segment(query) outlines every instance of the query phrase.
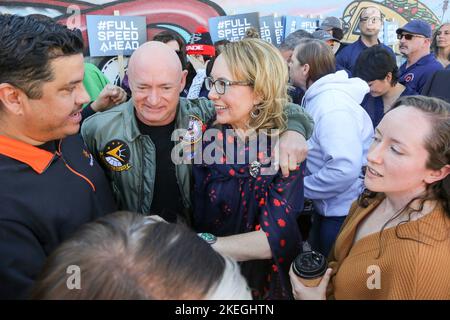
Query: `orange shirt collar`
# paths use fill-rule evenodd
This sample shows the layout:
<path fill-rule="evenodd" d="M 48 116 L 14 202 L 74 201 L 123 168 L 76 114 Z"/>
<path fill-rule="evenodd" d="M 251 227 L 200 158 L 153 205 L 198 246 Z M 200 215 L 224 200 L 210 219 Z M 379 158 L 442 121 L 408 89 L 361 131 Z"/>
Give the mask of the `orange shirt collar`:
<path fill-rule="evenodd" d="M 54 154 L 50 152 L 20 141 L 0 135 L 0 153 L 10 158 L 12 158 L 28 165 L 35 171 L 40 174 L 44 172 L 45 170 L 50 164 L 54 156 Z"/>

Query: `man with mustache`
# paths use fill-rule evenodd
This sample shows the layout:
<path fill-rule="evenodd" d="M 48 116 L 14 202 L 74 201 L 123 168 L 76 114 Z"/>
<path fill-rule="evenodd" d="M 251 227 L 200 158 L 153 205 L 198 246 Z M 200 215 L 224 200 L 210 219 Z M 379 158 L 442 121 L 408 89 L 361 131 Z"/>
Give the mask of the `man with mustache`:
<path fill-rule="evenodd" d="M 91 100 L 82 83 L 84 74 L 83 57 L 83 43 L 81 32 L 73 31 L 51 21 L 39 21 L 34 18 L 11 15 L 0 15 L 0 205 L 0 299 L 23 299 L 28 297 L 29 290 L 49 254 L 81 225 L 116 210 L 111 190 L 102 170 L 91 155 L 78 134 L 82 117 L 81 112 L 83 105 Z"/>
<path fill-rule="evenodd" d="M 432 34 L 431 26 L 427 22 L 420 20 L 412 20 L 396 31 L 399 44 L 400 52 L 406 57 L 407 61 L 399 68 L 399 83 L 403 84 L 419 94 L 430 77 L 437 71 L 443 69 L 443 67 L 436 59 L 434 55 L 430 53 L 430 49 Z"/>

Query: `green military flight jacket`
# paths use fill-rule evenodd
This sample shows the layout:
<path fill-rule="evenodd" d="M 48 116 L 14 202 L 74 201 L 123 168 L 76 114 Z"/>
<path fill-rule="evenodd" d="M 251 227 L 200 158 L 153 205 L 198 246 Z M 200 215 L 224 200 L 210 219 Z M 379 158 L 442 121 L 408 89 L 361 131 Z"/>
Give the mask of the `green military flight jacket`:
<path fill-rule="evenodd" d="M 142 135 L 139 131 L 132 100 L 131 100 L 110 110 L 94 114 L 83 122 L 81 133 L 88 148 L 104 168 L 112 187 L 117 204 L 119 209 L 146 214 L 150 214 L 153 196 L 156 167 L 155 146 L 151 139 L 148 135 Z M 206 98 L 190 99 L 181 98 L 177 109 L 175 129 L 187 129 L 193 117 L 199 119 L 205 124 L 215 118 L 215 109 L 213 103 Z M 176 177 L 185 209 L 181 218 L 190 226 L 192 205 L 191 196 L 192 187 L 191 164 L 176 164 Z M 312 118 L 298 105 L 290 103 L 284 108 L 288 121 L 288 130 L 298 131 L 307 139 L 311 136 L 313 127 Z"/>

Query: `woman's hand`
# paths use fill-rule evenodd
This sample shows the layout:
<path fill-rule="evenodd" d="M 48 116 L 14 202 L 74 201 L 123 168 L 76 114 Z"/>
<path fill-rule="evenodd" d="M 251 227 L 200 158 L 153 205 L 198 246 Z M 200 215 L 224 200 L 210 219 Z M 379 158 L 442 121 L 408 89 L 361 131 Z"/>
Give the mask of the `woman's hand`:
<path fill-rule="evenodd" d="M 328 268 L 321 281 L 317 287 L 308 287 L 304 285 L 300 280 L 298 276 L 294 273 L 291 266 L 289 273 L 291 282 L 293 295 L 296 300 L 326 300 L 326 290 L 332 274 L 332 269 Z"/>

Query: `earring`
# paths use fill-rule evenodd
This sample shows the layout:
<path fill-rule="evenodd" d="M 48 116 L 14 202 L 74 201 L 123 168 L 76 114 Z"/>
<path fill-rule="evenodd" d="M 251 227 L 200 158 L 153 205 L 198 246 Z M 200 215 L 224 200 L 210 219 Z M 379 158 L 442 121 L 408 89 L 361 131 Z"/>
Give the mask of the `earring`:
<path fill-rule="evenodd" d="M 256 118 L 260 115 L 261 110 L 260 107 L 259 108 L 256 104 L 253 109 L 250 113 L 251 118 L 255 119 Z"/>

